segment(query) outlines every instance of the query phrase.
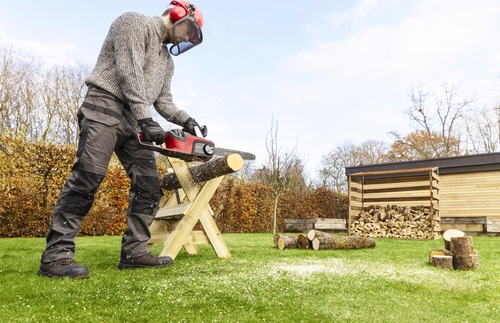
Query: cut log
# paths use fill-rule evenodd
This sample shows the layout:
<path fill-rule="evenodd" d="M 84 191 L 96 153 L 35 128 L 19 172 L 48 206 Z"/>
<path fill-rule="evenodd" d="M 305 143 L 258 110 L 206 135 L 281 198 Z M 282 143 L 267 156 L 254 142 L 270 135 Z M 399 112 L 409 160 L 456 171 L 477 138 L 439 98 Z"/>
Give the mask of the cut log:
<path fill-rule="evenodd" d="M 472 238 L 471 236 L 464 236 L 462 237 L 452 237 L 450 240 L 451 251 L 454 256 L 467 256 L 472 255 L 474 254 L 474 250 Z"/>
<path fill-rule="evenodd" d="M 307 236 L 303 234 L 300 234 L 297 238 L 297 248 L 300 249 L 309 249 L 310 242 Z"/>
<path fill-rule="evenodd" d="M 443 233 L 443 237 L 446 251 L 447 250 L 451 250 L 450 243 L 451 238 L 454 237 L 461 237 L 465 235 L 462 231 L 454 229 L 448 229 Z"/>
<path fill-rule="evenodd" d="M 451 251 L 444 249 L 435 249 L 431 251 L 429 255 L 429 262 L 432 263 L 432 257 L 435 256 L 452 256 L 452 255 Z"/>
<path fill-rule="evenodd" d="M 244 166 L 244 162 L 242 158 L 239 154 L 230 154 L 221 158 L 215 158 L 205 163 L 188 168 L 195 183 L 204 182 L 217 177 L 236 172 Z M 163 189 L 170 190 L 175 190 L 181 188 L 181 186 L 175 174 L 173 173 L 161 176 L 160 185 Z"/>
<path fill-rule="evenodd" d="M 308 231 L 307 237 L 311 242 L 314 238 L 319 237 L 333 237 L 330 234 L 322 231 L 312 229 Z"/>
<path fill-rule="evenodd" d="M 317 250 L 325 250 L 352 249 L 371 248 L 375 248 L 375 240 L 370 237 L 348 236 L 332 236 L 328 237 L 325 236 L 321 237 L 315 237 L 311 243 L 312 249 Z"/>
<path fill-rule="evenodd" d="M 431 264 L 434 266 L 446 269 L 453 269 L 453 256 L 445 255 L 433 255 L 431 259 Z"/>
<path fill-rule="evenodd" d="M 479 256 L 474 254 L 470 255 L 462 256 L 453 256 L 453 266 L 455 269 L 462 270 L 468 270 L 479 269 L 480 267 Z"/>
<path fill-rule="evenodd" d="M 279 237 L 277 242 L 277 246 L 279 250 L 290 249 L 296 249 L 297 247 L 297 245 L 298 237 L 294 236 L 281 235 L 281 237 Z"/>

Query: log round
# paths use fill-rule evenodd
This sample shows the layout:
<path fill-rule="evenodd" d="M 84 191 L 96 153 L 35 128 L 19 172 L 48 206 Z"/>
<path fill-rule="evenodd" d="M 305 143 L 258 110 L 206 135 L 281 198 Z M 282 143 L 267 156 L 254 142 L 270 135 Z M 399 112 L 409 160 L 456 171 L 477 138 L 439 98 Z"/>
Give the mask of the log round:
<path fill-rule="evenodd" d="M 462 237 L 452 237 L 450 241 L 451 251 L 454 256 L 466 256 L 473 255 L 474 253 L 473 243 L 472 238 L 471 236 L 464 236 Z"/>
<path fill-rule="evenodd" d="M 431 259 L 431 264 L 434 266 L 446 269 L 453 269 L 453 258 L 452 256 L 444 255 L 433 255 Z"/>
<path fill-rule="evenodd" d="M 429 262 L 432 263 L 432 257 L 435 256 L 452 256 L 452 255 L 451 251 L 444 249 L 435 249 L 431 251 L 429 255 Z"/>
<path fill-rule="evenodd" d="M 244 161 L 240 155 L 235 153 L 236 154 L 230 154 L 221 158 L 213 158 L 208 162 L 190 167 L 189 170 L 193 179 L 197 183 L 204 182 L 217 177 L 236 172 L 244 166 Z M 160 185 L 163 189 L 170 190 L 175 190 L 181 188 L 181 186 L 175 173 L 171 173 L 161 176 Z"/>
<path fill-rule="evenodd" d="M 448 229 L 443 233 L 443 237 L 446 251 L 447 250 L 451 250 L 450 243 L 451 238 L 454 237 L 461 237 L 465 235 L 464 232 L 461 231 L 456 229 Z"/>
<path fill-rule="evenodd" d="M 453 256 L 453 266 L 455 269 L 462 270 L 470 270 L 479 269 L 480 267 L 479 257 L 480 256 L 472 254 L 474 255 L 458 256 Z"/>
<path fill-rule="evenodd" d="M 302 234 L 300 234 L 297 238 L 297 248 L 300 249 L 309 249 L 309 247 L 310 241 L 306 235 Z"/>
<path fill-rule="evenodd" d="M 308 231 L 307 237 L 311 242 L 314 238 L 319 237 L 333 237 L 330 234 L 325 232 L 313 229 Z"/>

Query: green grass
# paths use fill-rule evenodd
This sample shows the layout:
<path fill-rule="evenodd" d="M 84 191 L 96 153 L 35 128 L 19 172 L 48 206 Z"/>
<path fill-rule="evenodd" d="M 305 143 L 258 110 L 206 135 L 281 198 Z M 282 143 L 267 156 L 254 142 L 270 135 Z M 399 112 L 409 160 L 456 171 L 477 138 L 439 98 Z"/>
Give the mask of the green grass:
<path fill-rule="evenodd" d="M 76 261 L 89 267 L 91 276 L 88 280 L 52 279 L 36 276 L 40 257 L 45 244 L 44 239 L 0 239 L 0 322 L 497 322 L 500 317 L 500 237 L 473 237 L 474 245 L 480 256 L 481 268 L 473 271 L 451 271 L 433 267 L 427 263 L 430 250 L 443 247 L 442 240 L 420 241 L 377 239 L 375 249 L 318 251 L 306 250 L 279 250 L 273 246 L 272 234 L 224 234 L 232 256 L 230 260 L 218 259 L 210 246 L 202 246 L 202 255 L 189 255 L 182 251 L 171 268 L 120 271 L 116 269 L 119 256 L 120 237 L 82 237 L 77 239 Z M 162 245 L 153 247 L 153 252 L 158 253 Z"/>

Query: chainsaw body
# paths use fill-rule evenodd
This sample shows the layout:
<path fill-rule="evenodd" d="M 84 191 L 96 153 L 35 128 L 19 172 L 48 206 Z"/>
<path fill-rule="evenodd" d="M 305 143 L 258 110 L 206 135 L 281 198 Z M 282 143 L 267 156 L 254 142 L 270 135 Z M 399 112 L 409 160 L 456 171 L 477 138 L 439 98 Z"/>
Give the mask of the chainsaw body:
<path fill-rule="evenodd" d="M 149 150 L 153 150 L 165 156 L 177 158 L 187 161 L 207 161 L 212 158 L 215 150 L 215 146 L 213 142 L 205 138 L 194 136 L 186 132 L 184 132 L 178 129 L 177 129 L 166 132 L 165 147 L 153 144 L 153 143 L 144 141 L 144 135 L 140 133 L 138 136 L 139 143 Z"/>

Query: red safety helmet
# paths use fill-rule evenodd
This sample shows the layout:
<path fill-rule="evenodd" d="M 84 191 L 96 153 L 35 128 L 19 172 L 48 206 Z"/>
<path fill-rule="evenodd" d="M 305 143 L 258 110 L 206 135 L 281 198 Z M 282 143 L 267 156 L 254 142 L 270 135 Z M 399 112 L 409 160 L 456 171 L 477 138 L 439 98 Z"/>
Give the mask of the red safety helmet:
<path fill-rule="evenodd" d="M 173 38 L 172 41 L 173 44 L 170 48 L 170 53 L 175 56 L 176 56 L 200 44 L 203 40 L 202 29 L 204 22 L 203 16 L 200 10 L 194 5 L 188 1 L 177 1 L 175 0 L 170 2 L 170 8 L 169 17 L 173 24 L 172 29 Z"/>

